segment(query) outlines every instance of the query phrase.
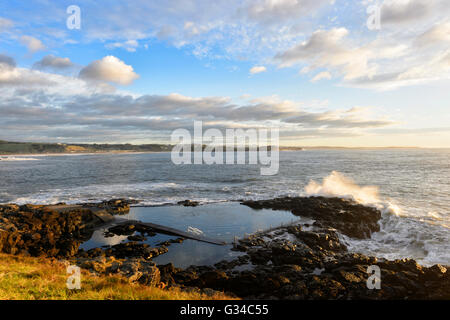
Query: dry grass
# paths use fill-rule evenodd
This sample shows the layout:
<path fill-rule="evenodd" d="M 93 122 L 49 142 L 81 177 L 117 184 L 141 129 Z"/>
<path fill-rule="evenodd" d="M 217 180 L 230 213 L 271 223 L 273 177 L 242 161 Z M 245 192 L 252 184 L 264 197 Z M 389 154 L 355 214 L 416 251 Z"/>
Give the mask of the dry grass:
<path fill-rule="evenodd" d="M 0 253 L 0 300 L 212 300 L 231 299 L 224 294 L 218 294 L 214 296 L 207 296 L 203 294 L 184 292 L 178 289 L 161 289 L 135 284 L 130 284 L 125 278 L 118 276 L 95 276 L 86 271 L 82 271 L 80 290 L 69 290 L 66 286 L 67 277 L 65 265 L 57 260 L 51 259 L 16 256 Z"/>

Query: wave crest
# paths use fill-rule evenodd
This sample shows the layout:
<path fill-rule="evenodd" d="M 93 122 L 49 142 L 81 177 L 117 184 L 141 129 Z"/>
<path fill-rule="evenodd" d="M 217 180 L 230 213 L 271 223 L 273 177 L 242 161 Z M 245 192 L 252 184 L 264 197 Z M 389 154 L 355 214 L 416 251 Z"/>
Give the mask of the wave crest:
<path fill-rule="evenodd" d="M 362 187 L 357 185 L 353 180 L 336 171 L 332 171 L 330 175 L 324 178 L 321 184 L 313 180 L 310 181 L 305 187 L 305 191 L 308 195 L 313 196 L 336 197 L 351 199 L 362 204 L 372 204 L 380 202 L 378 195 L 378 187 L 374 186 L 366 186 Z"/>
<path fill-rule="evenodd" d="M 379 198 L 378 187 L 376 186 L 360 186 L 351 179 L 336 171 L 332 171 L 331 174 L 323 179 L 322 183 L 319 183 L 314 180 L 312 180 L 306 185 L 304 189 L 307 195 L 310 196 L 339 197 L 339 198 L 350 199 L 358 203 L 369 206 L 373 206 L 375 207 L 384 213 L 392 214 L 397 216 L 401 215 L 401 209 L 396 205 L 390 202 L 384 202 Z"/>

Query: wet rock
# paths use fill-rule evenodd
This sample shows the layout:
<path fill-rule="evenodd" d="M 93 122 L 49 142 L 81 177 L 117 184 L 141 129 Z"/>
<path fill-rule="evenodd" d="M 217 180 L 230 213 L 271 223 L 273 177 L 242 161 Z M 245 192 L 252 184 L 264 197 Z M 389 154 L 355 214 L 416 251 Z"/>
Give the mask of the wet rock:
<path fill-rule="evenodd" d="M 428 281 L 438 281 L 444 278 L 444 277 L 448 271 L 447 268 L 439 264 L 437 264 L 427 269 L 426 270 L 424 273 L 424 279 Z"/>
<path fill-rule="evenodd" d="M 188 207 L 195 207 L 199 205 L 199 202 L 190 200 L 185 200 L 183 201 L 179 201 L 178 204 L 181 205 Z"/>
<path fill-rule="evenodd" d="M 86 252 L 86 256 L 91 257 L 105 256 L 105 252 L 100 248 L 95 248 L 91 249 Z"/>
<path fill-rule="evenodd" d="M 343 252 L 347 250 L 346 246 L 340 242 L 338 237 L 336 233 L 327 229 L 327 233 L 323 232 L 314 232 L 297 230 L 293 232 L 292 228 L 287 231 L 294 234 L 297 238 L 310 247 L 316 250 L 329 250 L 335 252 Z"/>
<path fill-rule="evenodd" d="M 150 259 L 157 256 L 168 252 L 167 247 L 163 246 L 156 248 L 151 248 L 148 244 L 135 242 L 129 242 L 125 243 L 121 243 L 111 247 L 112 252 L 110 253 L 114 256 L 118 258 L 135 257 L 141 257 L 145 259 Z"/>
<path fill-rule="evenodd" d="M 159 265 L 157 266 L 160 271 L 160 278 L 162 283 L 163 281 L 166 285 L 171 286 L 175 285 L 176 281 L 175 283 L 174 276 L 182 269 L 175 268 L 172 263 L 168 263 L 170 264 L 163 265 Z"/>
<path fill-rule="evenodd" d="M 204 287 L 216 288 L 225 286 L 228 279 L 228 277 L 226 273 L 222 271 L 218 270 L 212 270 L 214 271 L 209 271 L 202 274 L 201 275 L 198 280 L 201 282 L 201 286 Z"/>
<path fill-rule="evenodd" d="M 102 224 L 107 220 L 111 219 L 111 215 L 106 211 L 123 211 L 130 203 L 122 200 L 113 200 L 97 204 L 69 205 L 62 203 L 55 205 L 32 205 L 28 204 L 20 206 L 14 204 L 0 205 L 0 251 L 7 253 L 16 254 L 20 252 L 27 252 L 33 256 L 47 256 L 70 257 L 77 254 L 80 243 L 90 238 L 94 229 Z"/>
<path fill-rule="evenodd" d="M 125 223 L 119 224 L 112 227 L 108 229 L 107 233 L 114 235 L 116 235 L 123 236 L 123 235 L 135 237 L 135 236 L 139 237 L 143 237 L 147 236 L 152 237 L 156 235 L 156 233 L 154 229 L 145 225 L 140 223 L 127 222 Z M 130 240 L 135 241 L 145 241 L 143 240 L 134 240 L 130 239 Z M 140 236 L 135 234 L 137 233 L 135 232 L 139 232 Z"/>
<path fill-rule="evenodd" d="M 76 254 L 79 244 L 87 237 L 90 232 L 86 226 L 94 224 L 98 221 L 90 210 L 75 207 L 67 212 L 60 213 L 55 210 L 45 206 L 14 206 L 10 205 L 2 208 L 0 215 L 3 219 L 0 223 L 0 251 L 7 253 L 15 254 L 26 250 L 30 255 L 37 256 L 43 255 L 52 256 L 60 256 L 67 257 Z"/>
<path fill-rule="evenodd" d="M 262 209 L 266 208 L 270 209 L 291 211 L 294 215 L 312 218 L 316 220 L 315 225 L 327 228 L 333 227 L 348 236 L 361 239 L 370 237 L 372 233 L 380 230 L 378 222 L 381 218 L 381 212 L 374 208 L 364 206 L 352 201 L 339 198 L 311 197 L 286 197 L 269 200 L 253 201 L 245 201 L 241 203 L 255 209 Z"/>
<path fill-rule="evenodd" d="M 126 223 L 118 225 L 112 227 L 108 229 L 108 232 L 117 235 L 133 235 L 136 230 L 136 226 L 132 223 Z"/>
<path fill-rule="evenodd" d="M 176 282 L 185 285 L 195 285 L 200 286 L 201 282 L 196 281 L 199 279 L 199 275 L 195 270 L 191 270 L 188 269 L 177 272 L 176 274 L 172 274 L 173 277 Z"/>
<path fill-rule="evenodd" d="M 300 226 L 288 226 L 254 236 L 239 241 L 240 244 L 246 244 L 245 255 L 231 261 L 222 261 L 215 265 L 216 270 L 193 267 L 179 272 L 172 278 L 177 284 L 195 286 L 202 288 L 209 287 L 215 290 L 231 292 L 240 297 L 248 299 L 411 299 L 442 299 L 450 296 L 450 277 L 446 267 L 437 265 L 430 268 L 421 267 L 414 260 L 408 259 L 389 261 L 356 253 L 347 252 L 347 248 L 341 242 L 335 231 L 329 228 L 315 226 L 313 231 L 303 231 Z M 368 276 L 367 268 L 372 265 L 380 266 L 382 286 L 380 290 L 368 290 L 367 285 Z M 240 262 L 250 260 L 251 268 L 240 271 L 234 267 L 243 264 Z M 289 240 L 288 234 L 294 235 L 295 239 Z M 221 278 L 217 275 L 222 271 Z"/>
<path fill-rule="evenodd" d="M 137 242 L 141 241 L 145 241 L 148 239 L 141 235 L 130 235 L 132 236 L 128 236 L 127 239 L 131 241 L 137 241 Z"/>
<path fill-rule="evenodd" d="M 339 270 L 338 272 L 337 270 L 337 277 L 342 279 L 343 280 L 347 281 L 345 282 L 355 283 L 359 283 L 363 281 L 365 279 L 357 274 L 353 273 L 343 270 Z"/>
<path fill-rule="evenodd" d="M 80 259 L 77 261 L 77 265 L 81 268 L 85 269 L 91 272 L 93 272 L 99 274 L 105 273 L 109 266 L 108 261 L 105 257 L 99 256 L 98 257 L 85 259 Z"/>
<path fill-rule="evenodd" d="M 139 201 L 127 199 L 111 199 L 113 200 L 104 201 L 100 203 L 90 204 L 91 203 L 85 204 L 81 204 L 82 206 L 90 208 L 92 207 L 106 210 L 109 213 L 113 215 L 121 215 L 126 214 L 129 212 L 130 208 L 130 204 L 135 204 L 139 202 Z"/>
<path fill-rule="evenodd" d="M 161 281 L 161 277 L 159 269 L 155 266 L 146 265 L 145 267 L 141 269 L 143 274 L 139 277 L 138 282 L 145 285 L 152 286 L 157 286 Z"/>

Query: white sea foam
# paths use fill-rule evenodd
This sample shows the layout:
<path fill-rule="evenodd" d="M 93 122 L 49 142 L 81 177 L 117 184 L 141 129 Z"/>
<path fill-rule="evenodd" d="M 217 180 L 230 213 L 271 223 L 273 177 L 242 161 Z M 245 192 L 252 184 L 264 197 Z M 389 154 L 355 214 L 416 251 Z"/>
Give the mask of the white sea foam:
<path fill-rule="evenodd" d="M 36 161 L 40 160 L 40 159 L 25 157 L 6 156 L 5 156 L 1 156 L 3 157 L 0 157 L 0 161 Z"/>

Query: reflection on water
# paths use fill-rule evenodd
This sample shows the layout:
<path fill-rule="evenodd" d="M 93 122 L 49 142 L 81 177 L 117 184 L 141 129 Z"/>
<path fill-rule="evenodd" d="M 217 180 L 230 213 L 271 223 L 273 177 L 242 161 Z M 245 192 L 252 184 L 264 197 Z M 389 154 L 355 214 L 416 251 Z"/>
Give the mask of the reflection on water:
<path fill-rule="evenodd" d="M 131 208 L 129 215 L 121 216 L 128 219 L 159 224 L 185 231 L 190 227 L 198 228 L 208 237 L 222 240 L 232 244 L 235 236 L 239 238 L 256 231 L 297 221 L 297 217 L 286 211 L 256 210 L 233 202 L 231 203 L 220 203 L 204 205 L 196 207 L 171 206 L 155 207 L 143 207 Z M 193 240 L 186 240 L 181 244 L 170 244 L 169 252 L 153 259 L 158 264 L 165 264 L 171 262 L 177 267 L 184 268 L 191 265 L 204 265 L 213 264 L 223 260 L 231 260 L 242 254 L 231 250 L 232 245 L 220 246 L 204 243 Z M 86 250 L 97 247 L 113 245 L 123 242 L 127 242 L 127 236 L 104 237 L 105 228 L 95 231 L 90 240 L 80 246 Z M 157 233 L 156 237 L 148 237 L 144 242 L 152 246 L 156 246 L 160 243 L 177 237 Z"/>

